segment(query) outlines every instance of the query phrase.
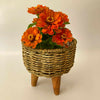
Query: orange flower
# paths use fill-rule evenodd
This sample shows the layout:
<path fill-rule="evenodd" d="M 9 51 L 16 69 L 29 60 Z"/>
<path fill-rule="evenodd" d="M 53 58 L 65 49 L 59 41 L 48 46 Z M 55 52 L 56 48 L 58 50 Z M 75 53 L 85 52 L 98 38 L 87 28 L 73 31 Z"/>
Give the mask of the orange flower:
<path fill-rule="evenodd" d="M 34 7 L 28 8 L 28 12 L 32 14 L 40 14 L 40 13 L 45 11 L 46 9 L 50 9 L 48 7 L 40 5 L 37 5 L 37 7 Z"/>
<path fill-rule="evenodd" d="M 41 38 L 42 40 L 42 34 L 41 36 L 40 32 L 37 27 L 31 27 L 25 31 L 22 37 L 21 41 L 25 43 L 24 44 L 25 46 L 35 48 L 38 43 L 42 42 Z"/>
<path fill-rule="evenodd" d="M 57 30 L 59 27 L 63 27 L 66 25 L 64 24 L 66 21 L 70 21 L 68 20 L 68 16 L 60 12 L 55 12 L 49 9 L 49 10 L 44 11 L 46 12 L 40 13 L 38 20 L 37 18 L 37 22 L 36 26 L 39 27 L 43 28 L 42 32 L 45 34 L 47 34 L 52 35 L 54 34 L 53 30 Z M 51 31 L 49 30 L 52 30 L 52 34 L 51 34 Z"/>
<path fill-rule="evenodd" d="M 38 14 L 39 16 L 39 18 L 37 18 L 33 19 L 33 23 L 36 22 L 36 26 L 44 29 L 41 31 L 45 34 L 53 35 L 54 34 L 54 30 L 56 30 L 60 27 L 64 28 L 65 26 L 65 22 L 69 22 L 68 16 L 65 14 L 61 12 L 55 12 L 47 7 L 46 6 L 38 5 L 36 6 L 38 7 L 34 7 L 28 8 L 28 12 L 32 14 Z"/>
<path fill-rule="evenodd" d="M 69 22 L 68 16 L 65 14 L 61 12 L 55 12 L 55 20 L 54 24 L 60 25 L 58 26 L 64 28 L 65 26 L 64 22 L 65 24 L 65 22 Z"/>
<path fill-rule="evenodd" d="M 34 18 L 32 22 L 35 23 L 37 23 L 38 18 Z"/>
<path fill-rule="evenodd" d="M 51 25 L 54 22 L 54 12 L 52 10 L 46 10 L 46 12 L 43 12 L 39 15 L 38 21 L 37 21 L 37 27 L 42 27 L 42 28 L 48 27 L 48 25 Z M 42 26 L 43 26 L 43 27 Z"/>
<path fill-rule="evenodd" d="M 65 14 L 61 12 L 58 12 L 62 18 L 64 22 L 69 22 L 68 16 Z"/>
<path fill-rule="evenodd" d="M 71 42 L 73 38 L 72 37 L 71 31 L 70 30 L 66 28 L 67 29 L 62 29 L 62 31 L 61 32 L 57 34 L 52 37 L 52 41 L 58 44 L 58 45 L 65 46 L 63 45 L 68 43 L 66 42 Z"/>
<path fill-rule="evenodd" d="M 54 32 L 50 26 L 49 26 L 46 28 L 42 29 L 42 33 L 52 35 L 54 34 Z"/>

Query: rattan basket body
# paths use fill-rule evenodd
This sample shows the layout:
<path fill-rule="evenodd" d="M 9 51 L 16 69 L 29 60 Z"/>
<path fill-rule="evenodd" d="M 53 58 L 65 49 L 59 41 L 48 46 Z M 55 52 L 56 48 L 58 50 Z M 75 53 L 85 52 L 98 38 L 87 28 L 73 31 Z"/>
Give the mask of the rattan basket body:
<path fill-rule="evenodd" d="M 36 76 L 40 76 L 51 77 L 60 76 L 65 73 L 68 73 L 72 66 L 73 66 L 75 54 L 76 46 L 77 41 L 74 39 L 71 44 L 68 48 L 56 49 L 35 49 L 28 47 L 24 46 L 23 42 L 22 45 L 22 52 L 24 64 L 27 70 L 31 73 L 35 74 Z"/>

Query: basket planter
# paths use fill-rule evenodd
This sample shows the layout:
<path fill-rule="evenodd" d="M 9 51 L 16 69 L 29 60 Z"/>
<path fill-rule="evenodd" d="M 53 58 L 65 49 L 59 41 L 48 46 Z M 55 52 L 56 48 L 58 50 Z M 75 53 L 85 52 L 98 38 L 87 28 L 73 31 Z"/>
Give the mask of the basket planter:
<path fill-rule="evenodd" d="M 36 86 L 37 80 L 39 76 L 43 76 L 45 77 L 52 78 L 53 85 L 54 91 L 55 94 L 59 94 L 60 82 L 61 75 L 69 72 L 74 63 L 75 52 L 76 48 L 76 43 L 77 43 L 76 39 L 74 39 L 71 44 L 68 48 L 56 49 L 34 49 L 30 47 L 26 47 L 23 43 L 22 41 L 22 52 L 24 64 L 27 70 L 31 73 L 32 85 L 32 86 Z"/>
<path fill-rule="evenodd" d="M 28 25 L 27 29 L 25 31 L 22 36 L 21 40 L 22 44 L 22 53 L 24 64 L 26 68 L 31 74 L 31 84 L 32 86 L 36 86 L 38 78 L 38 77 L 43 76 L 43 77 L 52 78 L 53 87 L 54 91 L 55 94 L 58 95 L 60 91 L 60 84 L 61 76 L 64 74 L 69 72 L 74 63 L 74 59 L 75 55 L 76 45 L 77 41 L 76 40 L 73 36 L 71 30 L 66 27 L 66 25 L 70 24 L 69 18 L 68 17 L 65 13 L 53 10 L 48 7 L 42 5 L 38 5 L 35 7 L 28 8 L 28 13 L 33 14 L 31 15 L 36 15 L 36 18 L 33 18 L 32 23 Z"/>

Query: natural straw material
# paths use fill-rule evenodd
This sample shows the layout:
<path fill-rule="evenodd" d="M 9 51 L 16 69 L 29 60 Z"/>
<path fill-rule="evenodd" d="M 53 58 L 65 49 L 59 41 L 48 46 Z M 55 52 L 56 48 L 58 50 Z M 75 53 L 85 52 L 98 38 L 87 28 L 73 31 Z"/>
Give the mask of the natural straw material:
<path fill-rule="evenodd" d="M 53 77 L 60 76 L 65 73 L 68 73 L 71 67 L 73 66 L 75 53 L 76 47 L 76 43 L 78 42 L 74 39 L 71 44 L 68 48 L 56 49 L 32 49 L 34 48 L 24 46 L 24 44 L 22 41 L 22 52 L 24 64 L 25 65 L 27 70 L 31 73 L 37 76 Z"/>

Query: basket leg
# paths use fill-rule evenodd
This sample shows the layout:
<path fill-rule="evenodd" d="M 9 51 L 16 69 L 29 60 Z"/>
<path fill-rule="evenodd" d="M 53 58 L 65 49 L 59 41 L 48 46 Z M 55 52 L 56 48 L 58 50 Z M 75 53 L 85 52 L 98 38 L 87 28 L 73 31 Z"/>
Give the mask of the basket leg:
<path fill-rule="evenodd" d="M 57 77 L 53 77 L 52 80 L 53 87 L 54 93 L 55 95 L 59 95 L 60 89 L 60 84 L 61 76 Z"/>
<path fill-rule="evenodd" d="M 38 77 L 36 75 L 32 74 L 31 75 L 31 84 L 32 86 L 36 86 L 37 84 Z"/>

